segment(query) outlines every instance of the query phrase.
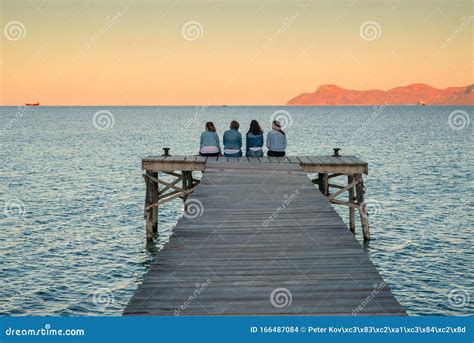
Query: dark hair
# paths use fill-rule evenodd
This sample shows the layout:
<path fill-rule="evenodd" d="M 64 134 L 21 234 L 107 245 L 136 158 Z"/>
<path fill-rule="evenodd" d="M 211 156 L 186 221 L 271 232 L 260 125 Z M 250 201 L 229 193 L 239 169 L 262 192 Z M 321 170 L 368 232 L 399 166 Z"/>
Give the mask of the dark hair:
<path fill-rule="evenodd" d="M 240 126 L 240 125 L 237 121 L 233 120 L 232 120 L 230 124 L 230 129 L 234 129 L 238 130 Z"/>
<path fill-rule="evenodd" d="M 207 122 L 205 126 L 208 131 L 212 132 L 216 132 L 216 129 L 213 123 L 214 122 Z"/>
<path fill-rule="evenodd" d="M 263 131 L 260 126 L 257 120 L 252 120 L 250 124 L 249 130 L 248 130 L 247 134 L 251 133 L 255 135 L 258 135 L 263 134 Z"/>
<path fill-rule="evenodd" d="M 284 131 L 281 129 L 281 125 L 279 121 L 277 120 L 273 120 L 272 124 L 272 128 L 277 131 L 284 135 L 286 135 Z M 276 127 L 277 127 L 277 129 L 273 128 Z"/>

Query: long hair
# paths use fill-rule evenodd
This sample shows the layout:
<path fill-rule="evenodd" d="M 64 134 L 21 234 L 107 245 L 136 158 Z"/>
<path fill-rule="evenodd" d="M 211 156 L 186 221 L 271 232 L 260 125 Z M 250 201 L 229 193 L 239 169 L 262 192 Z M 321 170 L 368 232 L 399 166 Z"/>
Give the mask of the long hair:
<path fill-rule="evenodd" d="M 260 126 L 257 120 L 252 120 L 250 124 L 249 130 L 248 130 L 247 134 L 251 133 L 255 135 L 259 135 L 263 134 L 263 131 Z"/>
<path fill-rule="evenodd" d="M 284 135 L 286 135 L 285 132 L 281 129 L 281 125 L 279 121 L 278 120 L 274 120 L 272 123 L 272 129 L 277 131 Z"/>
<path fill-rule="evenodd" d="M 205 126 L 206 129 L 211 132 L 216 132 L 216 129 L 213 122 L 207 122 Z"/>

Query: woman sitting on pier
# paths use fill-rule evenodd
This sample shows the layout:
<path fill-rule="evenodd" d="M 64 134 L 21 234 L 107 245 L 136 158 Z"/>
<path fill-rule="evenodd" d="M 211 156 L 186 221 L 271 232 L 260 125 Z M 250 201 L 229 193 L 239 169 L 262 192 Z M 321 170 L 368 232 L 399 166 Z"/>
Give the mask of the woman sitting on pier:
<path fill-rule="evenodd" d="M 250 127 L 246 135 L 246 156 L 251 157 L 262 157 L 263 155 L 263 132 L 259 124 L 256 120 L 251 120 Z"/>
<path fill-rule="evenodd" d="M 217 133 L 216 134 L 216 129 L 213 122 L 207 122 L 205 126 L 205 131 L 201 134 L 200 141 L 200 156 L 219 156 L 221 153 L 219 137 Z"/>
<path fill-rule="evenodd" d="M 267 135 L 267 141 L 266 145 L 269 150 L 268 151 L 267 155 L 271 157 L 281 157 L 285 156 L 285 150 L 287 146 L 286 134 L 281 128 L 280 122 L 275 119 L 272 123 L 272 129 Z"/>
<path fill-rule="evenodd" d="M 224 156 L 229 157 L 241 157 L 242 155 L 241 146 L 242 148 L 242 135 L 238 130 L 240 125 L 237 121 L 233 120 L 230 124 L 230 129 L 225 132 L 223 138 L 224 152 Z"/>

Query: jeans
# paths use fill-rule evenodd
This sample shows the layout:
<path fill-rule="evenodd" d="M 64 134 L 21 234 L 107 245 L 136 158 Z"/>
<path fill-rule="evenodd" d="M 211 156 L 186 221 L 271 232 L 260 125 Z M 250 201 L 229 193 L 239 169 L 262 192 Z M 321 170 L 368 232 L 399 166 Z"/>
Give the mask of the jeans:
<path fill-rule="evenodd" d="M 267 156 L 272 157 L 281 157 L 285 156 L 285 151 L 275 151 L 269 150 L 267 154 Z"/>
<path fill-rule="evenodd" d="M 246 154 L 247 157 L 263 157 L 263 152 L 262 150 L 254 151 L 249 149 Z"/>
<path fill-rule="evenodd" d="M 229 157 L 241 157 L 242 155 L 242 151 L 239 151 L 239 152 L 231 154 L 224 153 L 224 156 Z"/>
<path fill-rule="evenodd" d="M 216 157 L 220 155 L 220 153 L 218 152 L 215 153 L 200 153 L 200 157 L 201 156 Z"/>

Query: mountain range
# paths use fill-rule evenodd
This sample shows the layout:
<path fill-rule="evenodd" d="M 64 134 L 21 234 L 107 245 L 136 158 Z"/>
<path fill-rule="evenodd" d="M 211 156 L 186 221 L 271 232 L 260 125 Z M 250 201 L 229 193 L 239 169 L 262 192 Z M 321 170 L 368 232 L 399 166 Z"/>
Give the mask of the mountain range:
<path fill-rule="evenodd" d="M 322 106 L 345 105 L 379 105 L 383 104 L 392 105 L 414 105 L 418 104 L 425 105 L 474 105 L 474 84 L 463 87 L 450 87 L 443 89 L 438 89 L 425 84 L 418 83 L 406 86 L 393 88 L 385 91 L 376 89 L 370 90 L 354 90 L 344 89 L 335 85 L 321 85 L 314 93 L 303 93 L 289 100 L 286 105 L 303 106 Z"/>

